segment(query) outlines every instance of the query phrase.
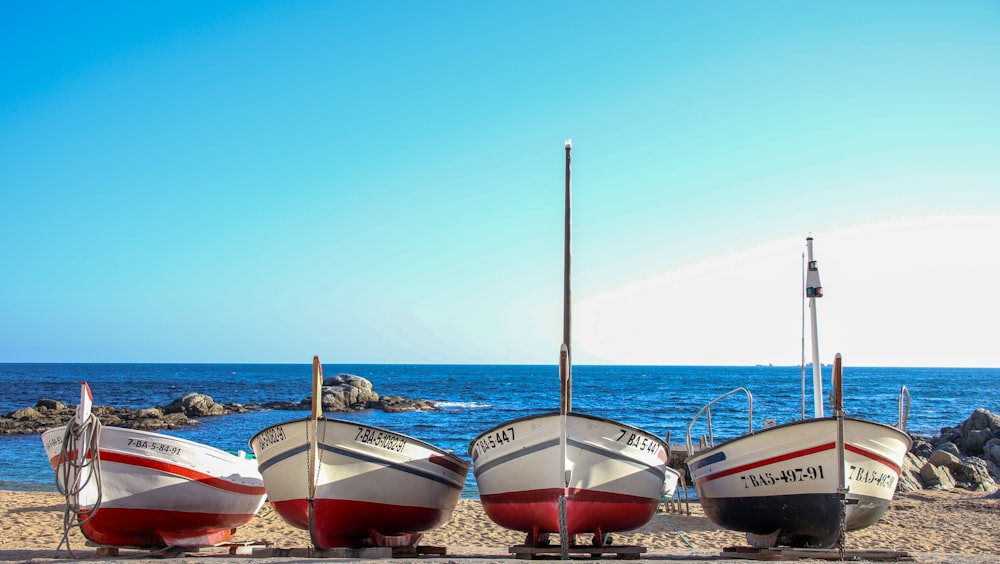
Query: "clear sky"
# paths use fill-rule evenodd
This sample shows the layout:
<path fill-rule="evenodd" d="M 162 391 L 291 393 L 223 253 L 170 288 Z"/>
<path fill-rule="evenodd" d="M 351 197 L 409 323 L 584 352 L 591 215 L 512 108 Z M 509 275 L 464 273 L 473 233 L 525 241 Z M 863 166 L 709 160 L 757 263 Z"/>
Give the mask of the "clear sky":
<path fill-rule="evenodd" d="M 1000 2 L 900 2 L 569 2 L 507 2 L 2 2 L 0 13 L 0 362 L 309 362 L 315 353 L 329 363 L 556 363 L 561 339 L 563 141 L 574 140 L 574 362 L 668 365 L 798 364 L 801 350 L 801 253 L 811 232 L 826 294 L 818 307 L 822 361 L 840 352 L 849 366 L 1000 366 Z"/>

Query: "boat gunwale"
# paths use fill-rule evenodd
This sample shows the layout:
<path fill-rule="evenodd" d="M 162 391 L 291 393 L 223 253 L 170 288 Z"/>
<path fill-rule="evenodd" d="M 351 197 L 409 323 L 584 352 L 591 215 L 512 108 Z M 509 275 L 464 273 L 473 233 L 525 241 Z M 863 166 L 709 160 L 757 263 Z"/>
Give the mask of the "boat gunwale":
<path fill-rule="evenodd" d="M 684 463 L 688 465 L 708 456 L 732 443 L 753 437 L 772 431 L 804 424 L 827 421 L 836 423 L 836 416 L 828 416 L 817 418 L 810 418 L 792 421 L 746 433 L 737 437 L 732 438 L 705 449 L 685 458 Z M 904 437 L 907 444 L 907 453 L 912 446 L 912 439 L 908 433 L 888 424 L 855 417 L 845 417 L 844 421 L 852 421 L 880 427 L 894 431 Z"/>
<path fill-rule="evenodd" d="M 470 441 L 467 451 L 470 457 L 477 442 L 483 437 L 495 432 L 499 429 L 518 423 L 534 419 L 540 419 L 555 416 L 560 418 L 561 414 L 559 411 L 549 411 L 521 417 L 503 422 L 478 435 Z M 575 417 L 589 419 L 606 423 L 610 423 L 650 436 L 669 452 L 669 443 L 648 431 L 632 425 L 608 418 L 590 414 L 577 412 L 573 411 L 566 414 L 569 417 Z"/>
<path fill-rule="evenodd" d="M 472 463 L 460 457 L 453 451 L 444 449 L 428 442 L 409 435 L 381 427 L 344 419 L 321 416 L 316 420 L 349 425 L 358 425 L 395 435 L 401 437 L 426 448 L 458 464 L 466 467 L 466 472 L 472 467 Z M 305 418 L 291 420 L 271 425 L 254 434 L 248 441 L 248 446 L 253 450 L 252 443 L 258 436 L 273 428 L 288 424 L 308 422 L 311 418 L 306 416 Z"/>
<path fill-rule="evenodd" d="M 181 437 L 147 430 L 107 425 L 101 425 L 101 433 L 107 432 L 118 433 L 138 434 L 144 436 L 166 439 L 173 441 L 177 441 L 185 445 L 192 447 L 199 455 L 208 454 L 223 455 L 233 460 L 224 460 L 221 462 L 230 463 L 238 463 L 242 461 L 254 462 L 254 459 L 242 457 L 235 453 L 204 443 Z M 44 444 L 44 437 L 55 432 L 59 435 L 65 435 L 66 424 L 61 426 L 52 428 L 45 431 L 40 435 Z M 102 445 L 102 449 L 112 450 Z"/>

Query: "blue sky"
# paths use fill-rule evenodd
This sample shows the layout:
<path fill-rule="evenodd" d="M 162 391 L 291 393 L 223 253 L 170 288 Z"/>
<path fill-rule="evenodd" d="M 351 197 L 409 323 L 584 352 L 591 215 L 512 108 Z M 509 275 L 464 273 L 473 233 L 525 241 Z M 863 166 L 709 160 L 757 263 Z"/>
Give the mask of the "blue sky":
<path fill-rule="evenodd" d="M 273 3 L 231 2 L 108 3 L 8 2 L 0 5 L 0 362 L 282 362 L 407 363 L 556 363 L 561 333 L 563 140 L 574 140 L 574 360 L 578 363 L 714 364 L 799 363 L 801 335 L 800 264 L 806 234 L 813 233 L 827 295 L 818 310 L 824 363 L 841 351 L 848 366 L 1000 366 L 994 282 L 1000 274 L 1000 2 L 293 2 Z"/>

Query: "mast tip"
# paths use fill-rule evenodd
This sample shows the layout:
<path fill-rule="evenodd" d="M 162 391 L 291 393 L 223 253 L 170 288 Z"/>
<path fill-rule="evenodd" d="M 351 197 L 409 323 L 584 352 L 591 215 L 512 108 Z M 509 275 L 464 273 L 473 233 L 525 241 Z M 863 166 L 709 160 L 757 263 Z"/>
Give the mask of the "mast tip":
<path fill-rule="evenodd" d="M 565 142 L 565 148 L 570 149 L 572 148 L 572 139 L 567 139 Z"/>

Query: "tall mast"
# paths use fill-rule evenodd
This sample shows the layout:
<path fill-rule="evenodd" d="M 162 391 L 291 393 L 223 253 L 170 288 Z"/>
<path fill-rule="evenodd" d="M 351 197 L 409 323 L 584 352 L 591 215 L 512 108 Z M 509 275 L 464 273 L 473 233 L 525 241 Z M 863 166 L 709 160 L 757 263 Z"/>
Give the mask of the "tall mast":
<path fill-rule="evenodd" d="M 812 344 L 813 384 L 814 417 L 824 417 L 822 373 L 819 356 L 816 306 L 815 299 L 823 296 L 817 265 L 813 257 L 813 238 L 809 235 L 806 240 L 807 252 L 806 296 L 809 301 L 811 326 Z"/>
<path fill-rule="evenodd" d="M 572 407 L 571 313 L 571 160 L 572 140 L 568 138 L 565 142 L 565 194 L 564 217 L 564 269 L 563 338 L 562 345 L 565 349 L 566 360 L 560 364 L 562 374 L 561 379 L 563 387 L 562 402 L 564 411 L 571 411 Z"/>

